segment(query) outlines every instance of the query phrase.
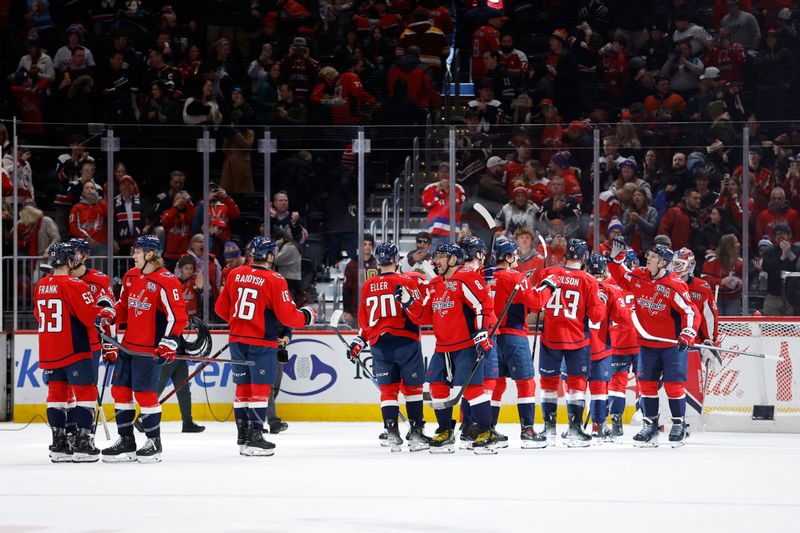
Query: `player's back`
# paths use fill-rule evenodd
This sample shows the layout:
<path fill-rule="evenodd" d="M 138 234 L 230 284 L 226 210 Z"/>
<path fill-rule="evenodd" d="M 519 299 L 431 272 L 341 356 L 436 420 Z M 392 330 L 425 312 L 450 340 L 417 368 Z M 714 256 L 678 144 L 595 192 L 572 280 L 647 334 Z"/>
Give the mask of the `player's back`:
<path fill-rule="evenodd" d="M 404 274 L 392 272 L 390 273 L 381 273 L 366 280 L 362 288 L 361 299 L 358 321 L 361 328 L 361 336 L 371 345 L 378 341 L 381 335 L 385 334 L 419 340 L 419 328 L 403 311 L 401 306 L 395 299 L 395 291 L 398 286 L 405 286 L 416 298 L 420 298 L 418 281 Z"/>
<path fill-rule="evenodd" d="M 544 309 L 544 327 L 541 341 L 551 349 L 575 350 L 590 345 L 590 327 L 596 327 L 602 317 L 604 310 L 599 295 L 599 288 L 597 280 L 585 271 L 563 267 L 549 267 L 542 272 L 542 278 L 552 277 L 557 286 Z M 590 325 L 590 316 L 594 319 Z"/>
<path fill-rule="evenodd" d="M 500 314 L 519 283 L 521 285 L 518 294 L 527 290 L 529 281 L 522 273 L 510 268 L 495 268 L 494 273 L 494 307 Z M 527 306 L 521 302 L 521 298 L 515 296 L 515 301 L 511 303 L 498 331 L 501 334 L 528 335 L 528 328 L 526 319 L 528 311 Z"/>
<path fill-rule="evenodd" d="M 700 336 L 700 340 L 711 340 L 716 339 L 717 335 L 718 321 L 718 312 L 716 302 L 713 295 L 713 291 L 707 281 L 696 277 L 690 277 L 686 284 L 688 288 L 689 294 L 697 312 L 696 330 Z"/>
<path fill-rule="evenodd" d="M 98 335 L 93 325 L 93 320 L 99 310 L 94 303 L 94 298 L 87 284 L 74 277 L 49 275 L 40 280 L 34 291 L 34 313 L 39 325 L 39 360 L 41 369 L 61 368 L 74 362 L 91 356 L 92 352 L 99 349 Z"/>

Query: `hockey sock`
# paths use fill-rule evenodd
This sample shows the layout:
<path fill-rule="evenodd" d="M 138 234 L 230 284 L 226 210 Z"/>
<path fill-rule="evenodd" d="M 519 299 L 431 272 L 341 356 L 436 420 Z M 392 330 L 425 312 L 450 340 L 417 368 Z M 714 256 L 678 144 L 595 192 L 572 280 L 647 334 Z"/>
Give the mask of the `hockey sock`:
<path fill-rule="evenodd" d="M 464 391 L 463 397 L 469 404 L 473 422 L 478 424 L 479 427 L 484 430 L 490 428 L 492 423 L 492 412 L 490 400 L 491 396 L 485 390 L 482 385 L 467 385 Z"/>
<path fill-rule="evenodd" d="M 659 385 L 658 381 L 640 381 L 641 396 L 640 397 L 640 406 L 643 416 L 650 418 L 657 416 L 659 412 L 659 399 L 658 395 Z"/>
<path fill-rule="evenodd" d="M 672 417 L 684 417 L 686 412 L 686 400 L 684 387 L 683 383 L 669 382 L 664 382 L 665 390 L 667 394 L 670 409 Z"/>
<path fill-rule="evenodd" d="M 622 414 L 625 408 L 626 402 L 624 395 L 620 396 L 615 392 L 609 392 L 608 407 L 609 412 L 613 415 L 618 414 Z"/>
<path fill-rule="evenodd" d="M 599 424 L 605 423 L 608 415 L 608 382 L 596 380 L 589 383 L 591 395 L 590 409 L 592 421 Z"/>
<path fill-rule="evenodd" d="M 236 420 L 248 420 L 248 408 L 250 397 L 250 384 L 236 384 L 235 391 L 235 396 L 233 404 L 234 412 L 234 416 Z"/>
<path fill-rule="evenodd" d="M 259 428 L 263 428 L 267 415 L 268 400 L 271 392 L 271 385 L 267 384 L 250 384 L 251 393 L 248 411 L 248 416 L 252 424 Z"/>
<path fill-rule="evenodd" d="M 626 402 L 625 393 L 627 387 L 628 377 L 627 371 L 623 372 L 617 372 L 612 375 L 608 388 L 608 407 L 611 414 L 623 414 Z"/>
<path fill-rule="evenodd" d="M 521 427 L 530 426 L 533 424 L 535 409 L 535 382 L 533 378 L 516 380 L 517 394 L 517 406 Z"/>
<path fill-rule="evenodd" d="M 409 420 L 418 424 L 422 424 L 424 422 L 423 413 L 423 385 L 418 385 L 412 386 L 401 384 L 401 391 L 405 399 L 407 414 Z"/>
<path fill-rule="evenodd" d="M 52 381 L 48 383 L 47 404 L 47 408 L 46 412 L 49 425 L 52 427 L 65 428 L 67 421 L 68 386 L 66 382 L 56 381 Z"/>
<path fill-rule="evenodd" d="M 398 396 L 400 388 L 400 383 L 394 383 L 392 384 L 385 384 L 379 385 L 380 393 L 380 403 L 383 421 L 392 420 L 396 421 L 398 416 L 399 408 Z"/>
<path fill-rule="evenodd" d="M 560 379 L 559 376 L 542 376 L 540 379 L 540 384 L 542 391 L 542 415 L 545 421 L 545 422 L 551 419 L 555 419 L 557 409 L 558 397 L 557 391 Z"/>
<path fill-rule="evenodd" d="M 64 428 L 66 425 L 66 412 L 64 408 L 56 405 L 55 406 L 56 402 L 48 402 L 46 411 L 48 423 L 51 427 L 55 427 Z"/>
<path fill-rule="evenodd" d="M 72 413 L 72 419 L 77 428 L 87 429 L 91 431 L 93 424 L 97 394 L 97 390 L 95 385 L 82 385 L 74 387 L 75 395 L 75 404 L 74 408 L 70 410 Z M 68 423 L 70 413 L 68 410 Z"/>
<path fill-rule="evenodd" d="M 398 405 L 390 405 L 388 406 L 381 406 L 382 417 L 384 421 L 392 420 L 396 421 L 398 417 L 399 409 Z"/>
<path fill-rule="evenodd" d="M 407 401 L 406 404 L 407 415 L 409 420 L 417 423 L 421 423 L 424 421 L 423 410 L 423 401 Z"/>
<path fill-rule="evenodd" d="M 120 436 L 133 436 L 133 425 L 135 414 L 135 405 L 133 399 L 133 391 L 130 387 L 112 385 L 111 391 L 115 404 L 115 418 L 117 425 L 117 431 Z"/>
<path fill-rule="evenodd" d="M 451 428 L 452 424 L 452 412 L 453 410 L 451 406 L 450 408 L 439 409 L 435 410 L 435 415 L 439 426 L 437 430 L 437 433 Z"/>
<path fill-rule="evenodd" d="M 162 415 L 161 405 L 159 404 L 157 395 L 155 391 L 138 391 L 134 393 L 136 400 L 140 406 L 140 416 L 143 428 L 145 433 L 148 438 L 160 437 L 160 423 Z"/>
<path fill-rule="evenodd" d="M 462 396 L 460 406 L 462 423 L 466 427 L 470 426 L 474 420 L 472 414 L 471 407 L 469 403 L 466 398 Z"/>
<path fill-rule="evenodd" d="M 74 412 L 76 405 L 76 395 L 75 388 L 69 385 L 68 390 L 68 399 L 66 405 L 66 430 L 68 434 L 72 434 L 76 433 L 77 426 L 76 422 L 74 418 L 75 413 Z"/>
<path fill-rule="evenodd" d="M 500 410 L 500 406 L 491 405 L 491 427 L 495 427 L 498 422 Z"/>
<path fill-rule="evenodd" d="M 574 416 L 576 420 L 582 421 L 584 408 L 585 408 L 585 400 L 569 400 L 567 403 L 567 410 L 570 417 Z"/>

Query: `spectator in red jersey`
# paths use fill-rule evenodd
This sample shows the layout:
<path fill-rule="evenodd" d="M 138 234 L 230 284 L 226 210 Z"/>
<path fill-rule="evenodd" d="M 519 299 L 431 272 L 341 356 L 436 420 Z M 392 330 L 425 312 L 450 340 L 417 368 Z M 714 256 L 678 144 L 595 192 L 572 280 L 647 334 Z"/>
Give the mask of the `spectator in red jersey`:
<path fill-rule="evenodd" d="M 389 70 L 387 78 L 387 88 L 389 96 L 394 96 L 396 81 L 401 80 L 406 82 L 408 96 L 418 105 L 422 108 L 431 111 L 440 108 L 440 97 L 438 92 L 434 89 L 428 67 L 419 60 L 420 51 L 418 46 L 408 46 L 405 54 L 396 61 Z"/>
<path fill-rule="evenodd" d="M 505 175 L 507 180 L 506 184 L 509 198 L 511 197 L 513 189 L 521 183 L 525 181 L 524 170 L 524 166 L 532 158 L 532 143 L 529 138 L 523 135 L 515 135 L 509 143 L 515 150 L 509 157 L 504 168 Z"/>
<path fill-rule="evenodd" d="M 204 286 L 204 279 L 201 273 L 197 269 L 197 260 L 192 256 L 186 255 L 181 257 L 177 264 L 178 272 L 177 276 L 181 285 L 181 290 L 186 307 L 187 316 L 200 316 L 202 312 L 202 307 L 198 304 L 201 300 Z"/>
<path fill-rule="evenodd" d="M 450 229 L 451 225 L 450 216 L 449 177 L 450 168 L 448 163 L 442 161 L 436 174 L 437 181 L 426 186 L 422 194 L 422 204 L 428 211 L 427 219 L 428 231 L 431 235 L 432 242 L 431 247 L 435 250 L 441 243 L 450 242 Z M 455 211 L 456 219 L 455 224 L 457 233 L 460 229 L 461 213 L 461 207 L 465 199 L 465 192 L 461 185 L 456 184 L 456 200 Z"/>
<path fill-rule="evenodd" d="M 748 175 L 750 182 L 750 193 L 755 201 L 755 212 L 751 212 L 751 215 L 755 216 L 763 210 L 767 208 L 772 190 L 776 185 L 776 179 L 773 173 L 767 168 L 762 166 L 763 150 L 759 147 L 752 147 L 748 153 Z M 741 181 L 743 174 L 743 170 L 741 165 L 734 170 L 733 176 Z"/>
<path fill-rule="evenodd" d="M 564 181 L 564 194 L 575 197 L 579 203 L 583 200 L 579 181 L 570 165 L 570 152 L 563 151 L 555 154 L 550 158 L 549 167 L 551 171 L 551 176 L 556 176 L 561 177 Z"/>
<path fill-rule="evenodd" d="M 630 79 L 629 72 L 629 60 L 625 50 L 627 43 L 625 36 L 621 34 L 616 34 L 611 42 L 608 50 L 602 50 L 603 54 L 601 58 L 601 63 L 603 71 L 603 79 L 606 90 L 612 98 L 613 101 L 621 102 L 621 98 L 624 94 L 629 84 Z"/>
<path fill-rule="evenodd" d="M 672 243 L 673 249 L 687 248 L 691 248 L 696 234 L 700 229 L 702 225 L 699 212 L 700 204 L 700 195 L 696 189 L 690 188 L 684 194 L 682 203 L 669 209 L 666 213 L 659 226 L 658 233 L 668 236 Z"/>
<path fill-rule="evenodd" d="M 431 68 L 434 81 L 438 87 L 440 85 L 444 74 L 443 61 L 450 53 L 450 45 L 441 29 L 434 27 L 426 10 L 419 10 L 414 15 L 414 22 L 408 25 L 398 40 L 395 52 L 398 57 L 405 55 L 407 49 L 411 46 L 418 46 L 420 50 L 420 60 Z"/>
<path fill-rule="evenodd" d="M 745 54 L 745 50 L 742 45 L 732 42 L 731 37 L 731 30 L 726 28 L 720 28 L 719 32 L 712 42 L 711 48 L 703 58 L 703 62 L 706 67 L 714 67 L 720 70 L 720 79 L 730 83 L 739 84 L 743 83 L 743 72 L 746 58 Z"/>
<path fill-rule="evenodd" d="M 240 210 L 233 198 L 228 195 L 226 191 L 215 182 L 210 182 L 209 205 L 209 224 L 215 220 L 220 219 L 229 225 L 240 216 Z M 196 207 L 192 228 L 193 233 L 200 233 L 203 225 L 203 216 L 204 202 L 201 201 Z M 230 228 L 225 228 L 220 237 L 224 242 L 230 239 Z"/>
<path fill-rule="evenodd" d="M 92 255 L 98 255 L 105 254 L 107 250 L 107 203 L 105 199 L 101 199 L 94 182 L 88 181 L 83 185 L 82 194 L 79 202 L 70 210 L 69 224 L 71 237 L 88 239 Z"/>
<path fill-rule="evenodd" d="M 768 235 L 774 239 L 775 237 L 775 226 L 779 224 L 787 224 L 791 230 L 793 235 L 800 235 L 800 216 L 797 211 L 788 206 L 784 190 L 780 187 L 775 187 L 770 194 L 770 200 L 767 208 L 759 213 L 756 218 L 756 235 Z"/>
<path fill-rule="evenodd" d="M 525 163 L 524 170 L 524 176 L 525 180 L 524 184 L 529 191 L 529 196 L 534 203 L 541 207 L 544 201 L 550 197 L 549 179 L 545 175 L 544 170 L 538 160 L 530 159 Z"/>
<path fill-rule="evenodd" d="M 360 75 L 365 69 L 364 59 L 355 56 L 352 60 L 350 70 L 341 74 L 338 78 L 335 91 L 337 96 L 344 100 L 345 104 L 335 106 L 332 110 L 333 125 L 365 124 L 363 106 L 374 106 L 378 103 L 373 96 L 366 91 L 363 87 Z"/>
<path fill-rule="evenodd" d="M 496 51 L 500 49 L 501 45 L 500 40 L 500 29 L 502 26 L 502 12 L 498 10 L 494 10 L 489 15 L 485 25 L 478 28 L 472 35 L 472 45 L 471 74 L 473 83 L 483 79 L 486 74 L 483 59 L 485 52 L 492 50 Z"/>
<path fill-rule="evenodd" d="M 720 316 L 741 316 L 741 305 L 743 260 L 740 256 L 741 245 L 735 234 L 725 234 L 720 240 L 713 257 L 705 262 L 703 266 L 702 278 L 707 281 L 718 296 L 717 301 Z M 716 290 L 717 285 L 719 289 L 717 294 Z"/>
<path fill-rule="evenodd" d="M 527 82 L 530 76 L 528 59 L 525 53 L 519 50 L 514 47 L 513 35 L 509 33 L 503 33 L 500 39 L 500 52 L 499 61 L 506 69 L 516 90 L 520 90 Z"/>
<path fill-rule="evenodd" d="M 163 256 L 167 265 L 168 270 L 173 270 L 177 262 L 185 253 L 189 246 L 192 234 L 191 229 L 192 223 L 195 217 L 195 207 L 192 203 L 189 193 L 185 191 L 181 191 L 173 195 L 172 206 L 164 211 L 161 217 L 161 222 L 165 232 L 165 246 Z"/>

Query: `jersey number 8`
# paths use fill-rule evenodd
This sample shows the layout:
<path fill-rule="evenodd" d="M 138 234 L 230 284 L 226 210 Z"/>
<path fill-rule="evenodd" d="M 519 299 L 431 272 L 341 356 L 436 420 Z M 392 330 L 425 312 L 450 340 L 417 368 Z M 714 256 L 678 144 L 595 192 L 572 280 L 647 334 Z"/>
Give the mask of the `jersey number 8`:
<path fill-rule="evenodd" d="M 580 293 L 575 290 L 563 290 L 563 305 L 562 302 L 562 287 L 557 287 L 547 304 L 546 308 L 553 310 L 553 317 L 559 317 L 563 308 L 563 317 L 570 319 L 577 319 L 578 308 L 580 301 Z"/>
<path fill-rule="evenodd" d="M 393 294 L 384 294 L 379 296 L 369 296 L 366 300 L 366 304 L 369 311 L 369 326 L 374 327 L 377 323 L 379 318 L 391 317 L 395 317 L 399 314 L 396 306 L 396 302 Z"/>
<path fill-rule="evenodd" d="M 38 332 L 58 333 L 62 331 L 62 300 L 54 299 L 43 301 L 41 300 L 37 302 L 37 312 L 39 316 L 39 325 Z"/>

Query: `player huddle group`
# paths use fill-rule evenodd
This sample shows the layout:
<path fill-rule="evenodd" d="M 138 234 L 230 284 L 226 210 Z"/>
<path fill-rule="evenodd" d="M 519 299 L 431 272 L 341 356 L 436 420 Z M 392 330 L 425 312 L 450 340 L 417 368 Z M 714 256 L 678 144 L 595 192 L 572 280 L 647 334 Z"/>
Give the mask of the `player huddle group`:
<path fill-rule="evenodd" d="M 643 267 L 621 239 L 613 243 L 610 257 L 590 253 L 585 241 L 573 239 L 567 243 L 566 264 L 526 274 L 516 271 L 518 256 L 516 243 L 502 238 L 493 244 L 494 265 L 490 268 L 485 243 L 475 236 L 438 246 L 433 255 L 436 277 L 427 281 L 420 275 L 398 273 L 398 250 L 393 243 L 381 243 L 375 250 L 381 273 L 364 282 L 359 313 L 360 332 L 349 347 L 348 356 L 354 359 L 369 344 L 379 389 L 385 430 L 380 443 L 398 452 L 403 442 L 398 428 L 399 394 L 402 390 L 411 429 L 406 436 L 411 451 L 429 449 L 431 453 L 453 453 L 456 445 L 456 422 L 453 418 L 453 406 L 461 401 L 460 445 L 479 454 L 494 454 L 509 441 L 495 429 L 508 377 L 516 383 L 522 448 L 540 448 L 555 445 L 558 389 L 563 378 L 569 426 L 563 437 L 569 447 L 585 447 L 593 442 L 621 442 L 623 413 L 629 370 L 636 372 L 644 427 L 633 437 L 636 447 L 658 447 L 659 423 L 659 388 L 662 383 L 669 401 L 672 426 L 668 439 L 673 447 L 682 446 L 687 436 L 685 386 L 688 370 L 688 352 L 697 340 L 708 342 L 716 338 L 716 306 L 708 283 L 693 277 L 694 257 L 688 248 L 675 253 L 660 244 L 648 250 Z M 543 318 L 538 369 L 544 430 L 538 433 L 533 428 L 536 392 L 527 318 L 529 313 L 540 313 Z M 429 382 L 431 402 L 439 426 L 432 438 L 423 434 L 423 382 Z M 419 327 L 430 325 L 437 343 L 426 370 L 421 350 Z M 587 389 L 591 394 L 590 412 L 593 433 L 585 433 L 583 416 Z"/>
<path fill-rule="evenodd" d="M 366 346 L 370 346 L 384 424 L 380 444 L 399 451 L 403 443 L 398 426 L 400 392 L 404 397 L 410 428 L 405 437 L 412 452 L 454 453 L 457 433 L 452 407 L 461 401 L 461 444 L 479 454 L 493 454 L 509 440 L 495 430 L 508 377 L 515 381 L 523 449 L 555 445 L 558 390 L 563 375 L 570 429 L 563 435 L 569 447 L 620 439 L 629 368 L 636 370 L 644 428 L 633 438 L 638 447 L 658 446 L 659 386 L 663 382 L 672 416 L 671 445 L 680 447 L 686 438 L 684 383 L 687 377 L 688 351 L 698 338 L 712 341 L 716 336 L 716 307 L 708 284 L 691 276 L 694 266 L 691 251 L 656 246 L 648 250 L 643 268 L 633 263 L 623 241 L 614 241 L 610 258 L 590 253 L 584 240 L 568 241 L 565 265 L 526 274 L 516 271 L 518 256 L 515 242 L 502 239 L 493 244 L 494 266 L 489 267 L 486 246 L 479 238 L 471 237 L 437 247 L 433 259 L 437 276 L 427 281 L 419 274 L 398 272 L 399 251 L 393 243 L 381 243 L 375 250 L 381 272 L 364 283 L 359 312 L 360 332 L 348 347 L 347 356 L 355 360 Z M 35 289 L 35 312 L 39 327 L 39 361 L 48 386 L 47 417 L 54 436 L 49 455 L 53 462 L 157 462 L 161 460 L 161 406 L 156 392 L 161 365 L 176 359 L 188 320 L 178 279 L 164 267 L 161 242 L 154 236 L 141 236 L 131 249 L 134 266 L 124 276 L 119 300 L 114 302 L 108 277 L 86 266 L 89 244 L 82 238 L 52 245 L 48 251 L 53 272 L 40 280 Z M 266 410 L 276 372 L 279 345 L 291 337 L 291 329 L 314 324 L 317 312 L 311 307 L 296 308 L 284 278 L 272 270 L 277 244 L 267 237 L 255 237 L 250 244 L 251 263 L 232 269 L 215 304 L 215 313 L 229 323 L 235 394 L 233 406 L 240 454 L 248 456 L 272 456 L 276 445 L 263 439 Z M 101 452 L 94 444 L 98 399 L 97 378 L 100 360 L 114 367 L 111 386 L 119 439 Z M 538 433 L 533 429 L 536 391 L 527 319 L 530 312 L 543 314 L 539 368 L 544 430 Z M 423 432 L 423 385 L 427 380 L 438 426 L 433 438 Z M 420 343 L 420 326 L 431 325 L 437 345 L 426 369 Z M 133 429 L 137 402 L 147 441 L 137 450 Z M 586 388 L 591 392 L 592 436 L 583 431 Z M 127 324 L 121 345 L 114 338 L 114 324 Z"/>

